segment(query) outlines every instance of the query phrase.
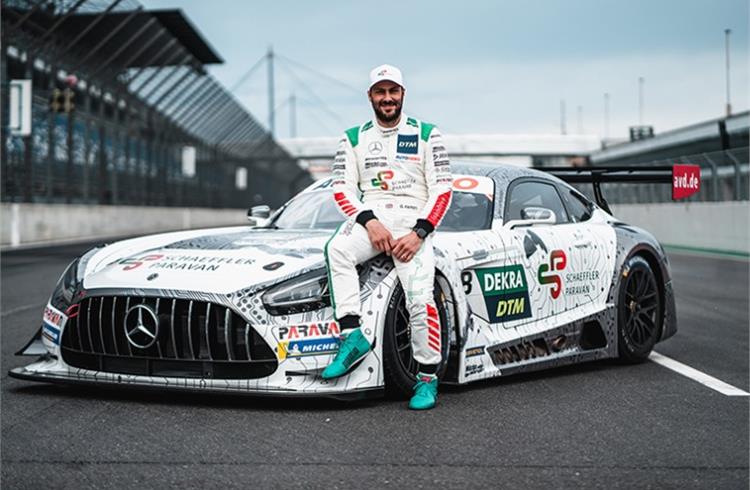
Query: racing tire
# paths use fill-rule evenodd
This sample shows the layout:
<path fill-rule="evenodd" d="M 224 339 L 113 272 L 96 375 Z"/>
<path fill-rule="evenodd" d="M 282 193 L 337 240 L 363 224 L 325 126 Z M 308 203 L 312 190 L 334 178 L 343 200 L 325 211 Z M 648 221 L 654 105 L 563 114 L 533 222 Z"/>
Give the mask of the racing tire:
<path fill-rule="evenodd" d="M 411 344 L 411 331 L 408 321 L 409 315 L 406 307 L 404 290 L 399 280 L 391 295 L 386 312 L 383 342 L 383 362 L 386 393 L 390 398 L 406 399 L 412 396 L 419 364 L 413 359 Z M 451 291 L 444 291 L 436 275 L 434 286 L 434 298 L 438 313 L 441 329 L 441 360 L 437 373 L 439 380 L 445 375 L 450 349 L 450 327 L 448 315 L 449 301 L 447 296 Z"/>
<path fill-rule="evenodd" d="M 656 277 L 649 263 L 642 256 L 633 256 L 627 260 L 622 270 L 617 308 L 618 328 L 618 354 L 621 361 L 630 364 L 645 362 L 661 335 L 663 315 L 663 307 Z"/>

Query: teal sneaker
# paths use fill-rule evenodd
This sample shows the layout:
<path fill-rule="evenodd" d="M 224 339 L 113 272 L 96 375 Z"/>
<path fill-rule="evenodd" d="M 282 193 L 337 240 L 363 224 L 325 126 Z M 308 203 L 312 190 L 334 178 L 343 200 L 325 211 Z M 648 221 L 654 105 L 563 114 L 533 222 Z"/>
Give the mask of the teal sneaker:
<path fill-rule="evenodd" d="M 352 366 L 366 355 L 371 349 L 371 345 L 364 336 L 358 327 L 346 335 L 342 343 L 334 360 L 323 371 L 321 375 L 323 379 L 330 379 L 342 376 L 347 373 Z"/>
<path fill-rule="evenodd" d="M 427 410 L 435 407 L 437 398 L 438 377 L 431 375 L 427 375 L 419 373 L 417 377 L 417 383 L 414 387 L 415 393 L 411 399 L 408 407 L 413 410 Z"/>

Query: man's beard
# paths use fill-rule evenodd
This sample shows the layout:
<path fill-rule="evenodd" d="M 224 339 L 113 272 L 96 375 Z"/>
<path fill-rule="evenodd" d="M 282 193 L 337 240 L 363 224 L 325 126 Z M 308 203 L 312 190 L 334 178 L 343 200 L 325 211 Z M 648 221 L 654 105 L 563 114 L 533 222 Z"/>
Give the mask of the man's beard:
<path fill-rule="evenodd" d="M 374 103 L 371 104 L 378 120 L 383 122 L 388 123 L 398 120 L 400 116 L 402 111 L 402 107 L 401 103 L 394 102 L 394 103 L 388 105 L 395 105 L 395 110 L 392 115 L 388 115 L 383 112 L 381 108 Z"/>

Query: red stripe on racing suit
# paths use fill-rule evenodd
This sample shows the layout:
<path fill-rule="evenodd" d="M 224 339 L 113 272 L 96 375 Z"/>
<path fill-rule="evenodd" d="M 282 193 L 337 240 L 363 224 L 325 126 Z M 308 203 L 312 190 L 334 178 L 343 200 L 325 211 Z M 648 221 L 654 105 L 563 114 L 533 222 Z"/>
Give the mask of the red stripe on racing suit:
<path fill-rule="evenodd" d="M 419 219 L 427 220 L 436 229 L 450 205 L 452 194 L 452 176 L 449 159 L 442 140 L 442 136 L 437 128 L 433 127 L 427 139 L 425 153 L 424 170 L 428 193 L 428 199 L 420 214 Z"/>
<path fill-rule="evenodd" d="M 332 183 L 335 201 L 340 210 L 347 216 L 352 216 L 358 214 L 362 211 L 369 209 L 359 198 L 358 186 L 360 177 L 356 158 L 352 146 L 345 135 L 340 141 L 334 160 L 332 167 Z"/>

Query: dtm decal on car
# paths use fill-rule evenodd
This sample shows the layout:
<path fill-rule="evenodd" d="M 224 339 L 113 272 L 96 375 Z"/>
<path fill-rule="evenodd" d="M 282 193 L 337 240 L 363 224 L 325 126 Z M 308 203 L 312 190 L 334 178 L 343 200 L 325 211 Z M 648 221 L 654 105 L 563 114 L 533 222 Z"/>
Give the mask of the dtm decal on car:
<path fill-rule="evenodd" d="M 550 254 L 550 264 L 540 264 L 538 271 L 538 279 L 540 284 L 553 284 L 550 293 L 553 299 L 557 299 L 559 297 L 562 290 L 562 279 L 559 274 L 549 273 L 547 272 L 555 270 L 560 271 L 565 269 L 567 264 L 567 258 L 565 252 L 562 250 L 552 250 Z"/>
<path fill-rule="evenodd" d="M 495 323 L 508 321 L 531 317 L 531 312 L 527 282 L 523 266 L 519 264 L 514 265 L 483 269 L 476 269 L 477 278 L 481 286 L 490 322 Z"/>

